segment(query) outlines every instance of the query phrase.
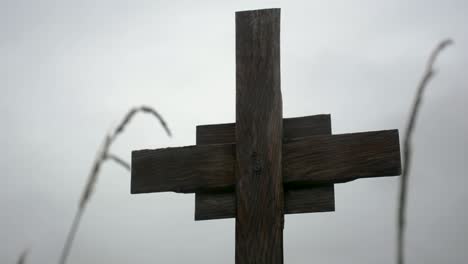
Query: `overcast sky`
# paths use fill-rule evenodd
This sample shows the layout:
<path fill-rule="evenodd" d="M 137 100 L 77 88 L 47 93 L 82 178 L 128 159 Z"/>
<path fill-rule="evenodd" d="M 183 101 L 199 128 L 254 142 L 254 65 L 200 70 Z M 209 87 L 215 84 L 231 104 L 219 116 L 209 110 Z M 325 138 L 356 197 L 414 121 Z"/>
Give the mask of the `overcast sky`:
<path fill-rule="evenodd" d="M 457 43 L 445 51 L 437 62 L 438 74 L 428 88 L 415 135 L 414 165 L 410 181 L 408 235 L 408 263 L 466 263 L 468 256 L 467 170 L 468 140 L 467 108 L 468 90 L 466 78 L 468 67 L 468 0 L 376 1 L 109 1 L 0 1 L 0 118 L 1 122 L 0 263 L 14 263 L 22 250 L 27 247 L 31 249 L 28 263 L 56 263 L 94 156 L 105 133 L 133 106 L 143 104 L 151 105 L 167 119 L 174 136 L 168 139 L 157 122 L 147 116 L 138 116 L 112 149 L 114 153 L 129 159 L 131 150 L 195 144 L 195 126 L 199 124 L 234 122 L 235 113 L 235 10 L 281 7 L 281 69 L 284 117 L 290 117 L 326 113 L 332 116 L 333 134 L 398 128 L 403 133 L 412 99 L 430 50 L 443 38 L 450 37 Z M 122 168 L 109 164 L 104 166 L 69 259 L 69 263 L 234 263 L 235 220 L 231 219 L 194 222 L 194 194 L 161 193 L 130 195 L 130 174 Z M 335 186 L 336 212 L 293 215 L 286 215 L 284 235 L 285 263 L 395 263 L 395 250 L 398 177 L 359 180 Z"/>

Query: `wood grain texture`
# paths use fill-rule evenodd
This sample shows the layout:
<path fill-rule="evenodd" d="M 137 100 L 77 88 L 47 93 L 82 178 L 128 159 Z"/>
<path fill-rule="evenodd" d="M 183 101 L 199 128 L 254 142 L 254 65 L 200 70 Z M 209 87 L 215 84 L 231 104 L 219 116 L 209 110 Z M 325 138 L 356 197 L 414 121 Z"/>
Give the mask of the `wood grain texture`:
<path fill-rule="evenodd" d="M 329 114 L 321 114 L 319 115 L 305 116 L 301 117 L 287 118 L 283 118 L 283 142 L 286 142 L 293 138 L 305 137 L 314 135 L 331 134 L 331 118 Z M 226 123 L 224 124 L 200 125 L 196 127 L 196 145 L 215 144 L 220 144 L 235 143 L 235 123 Z"/>
<path fill-rule="evenodd" d="M 298 189 L 285 189 L 284 199 L 285 207 L 284 209 L 286 214 L 320 212 L 334 211 L 334 191 L 333 184 L 328 184 L 324 186 L 314 186 Z M 236 206 L 234 189 L 225 191 L 205 192 L 199 192 L 195 194 L 195 220 L 206 220 L 228 218 L 236 217 Z M 330 115 L 318 115 L 283 119 L 283 142 L 287 142 L 295 138 L 300 137 L 324 134 L 331 134 L 331 120 Z M 197 145 L 210 144 L 218 144 L 231 143 L 235 142 L 235 123 L 228 124 L 210 125 L 197 126 L 196 139 Z"/>
<path fill-rule="evenodd" d="M 283 264 L 283 240 L 284 210 L 282 173 L 282 133 L 283 129 L 282 120 L 282 100 L 280 83 L 280 8 L 240 12 L 236 12 L 236 165 L 235 173 L 236 177 L 236 248 L 235 252 L 236 264 L 258 263 Z"/>
<path fill-rule="evenodd" d="M 329 212 L 335 210 L 334 197 L 334 184 L 326 184 L 328 185 L 308 186 L 300 188 L 290 188 L 284 190 L 284 213 L 287 214 L 310 213 L 319 212 Z M 236 197 L 234 191 L 221 191 L 219 192 L 215 192 L 197 193 L 195 197 L 196 203 L 195 220 L 208 220 L 230 218 L 236 217 Z"/>
<path fill-rule="evenodd" d="M 349 181 L 360 178 L 384 176 L 395 176 L 401 174 L 401 167 L 399 141 L 398 130 L 383 130 L 385 131 L 368 132 L 347 134 L 328 136 L 314 136 L 295 140 L 284 146 L 283 155 L 285 184 L 312 183 L 327 183 L 332 182 L 337 183 Z"/>
<path fill-rule="evenodd" d="M 198 190 L 232 187 L 235 181 L 234 173 L 235 151 L 235 145 L 229 144 L 223 145 L 211 145 L 168 148 L 152 150 L 140 150 L 132 152 L 131 185 L 131 193 L 162 192 L 169 191 L 186 193 Z"/>
<path fill-rule="evenodd" d="M 283 144 L 283 180 L 286 187 L 307 184 L 341 183 L 359 178 L 390 176 L 395 176 L 401 174 L 401 166 L 398 130 L 384 130 L 380 131 L 334 135 L 320 135 L 296 139 Z M 235 144 L 206 145 L 152 150 L 132 151 L 132 193 L 157 192 L 173 191 L 183 193 L 218 189 L 235 188 L 234 166 L 236 157 Z"/>
<path fill-rule="evenodd" d="M 284 194 L 285 204 L 285 213 L 288 214 L 309 213 L 318 212 L 327 212 L 335 210 L 334 191 L 334 184 L 327 184 L 329 185 L 309 186 L 302 186 L 298 188 L 290 188 L 286 189 Z"/>

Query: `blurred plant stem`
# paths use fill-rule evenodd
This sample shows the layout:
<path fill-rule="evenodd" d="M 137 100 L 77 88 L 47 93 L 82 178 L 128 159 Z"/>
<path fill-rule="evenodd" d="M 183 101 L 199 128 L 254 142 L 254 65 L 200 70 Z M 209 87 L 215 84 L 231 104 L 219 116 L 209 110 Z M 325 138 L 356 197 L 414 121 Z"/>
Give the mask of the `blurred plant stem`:
<path fill-rule="evenodd" d="M 433 67 L 436 60 L 440 52 L 446 47 L 453 43 L 451 39 L 446 39 L 438 44 L 431 54 L 427 63 L 425 71 L 422 78 L 419 83 L 414 101 L 413 102 L 412 108 L 405 132 L 403 156 L 404 167 L 401 180 L 399 199 L 398 217 L 397 260 L 397 264 L 404 264 L 404 239 L 406 223 L 405 224 L 406 218 L 407 192 L 408 188 L 408 179 L 411 166 L 412 156 L 412 137 L 416 121 L 420 108 L 424 92 L 430 80 L 432 79 L 436 72 Z"/>
<path fill-rule="evenodd" d="M 24 264 L 26 263 L 26 259 L 28 254 L 28 249 L 25 249 L 21 254 L 18 259 L 17 262 L 17 264 Z"/>
<path fill-rule="evenodd" d="M 130 111 L 129 110 L 117 127 L 105 136 L 102 146 L 99 149 L 88 178 L 88 180 L 83 192 L 74 218 L 66 239 L 59 261 L 60 264 L 65 264 L 67 260 L 82 218 L 85 209 L 90 200 L 91 195 L 93 192 L 101 166 L 107 160 L 113 161 L 117 164 L 120 165 L 128 170 L 132 167 L 127 162 L 115 155 L 110 153 L 109 152 L 111 146 L 119 135 L 123 132 L 126 127 L 130 122 L 136 113 L 140 112 L 153 115 L 160 123 L 170 137 L 171 133 L 164 119 L 152 108 L 145 106 L 132 108 Z"/>

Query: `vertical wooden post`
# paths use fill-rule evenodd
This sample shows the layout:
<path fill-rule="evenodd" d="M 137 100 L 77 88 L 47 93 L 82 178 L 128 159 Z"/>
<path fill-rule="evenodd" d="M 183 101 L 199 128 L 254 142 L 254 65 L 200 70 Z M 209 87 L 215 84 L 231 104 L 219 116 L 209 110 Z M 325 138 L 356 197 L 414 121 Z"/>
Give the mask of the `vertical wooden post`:
<path fill-rule="evenodd" d="M 237 181 L 236 190 L 237 215 L 236 220 L 236 264 L 253 263 L 283 264 L 283 227 L 284 223 L 283 204 L 282 165 L 282 100 L 280 82 L 280 8 L 239 12 L 236 13 L 236 152 L 237 161 L 236 176 Z"/>

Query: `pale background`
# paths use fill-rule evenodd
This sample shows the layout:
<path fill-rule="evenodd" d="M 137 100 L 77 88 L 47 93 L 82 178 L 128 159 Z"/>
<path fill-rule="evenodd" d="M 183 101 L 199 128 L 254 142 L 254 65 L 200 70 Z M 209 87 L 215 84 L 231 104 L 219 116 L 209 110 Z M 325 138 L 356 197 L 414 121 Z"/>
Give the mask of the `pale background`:
<path fill-rule="evenodd" d="M 155 107 L 168 121 L 175 137 L 169 139 L 156 121 L 148 116 L 138 116 L 112 150 L 128 160 L 132 149 L 188 145 L 195 144 L 195 126 L 199 124 L 233 122 L 235 115 L 235 11 L 275 7 L 282 8 L 281 57 L 284 117 L 328 113 L 332 115 L 333 133 L 340 133 L 399 128 L 402 135 L 415 90 L 430 50 L 443 38 L 452 37 L 457 43 L 441 55 L 436 67 L 440 70 L 428 89 L 415 134 L 415 160 L 410 182 L 408 232 L 408 263 L 466 263 L 468 256 L 467 170 L 468 125 L 466 120 L 468 93 L 466 77 L 468 66 L 468 0 L 434 1 L 290 1 L 15 1 L 0 0 L 0 118 L 1 122 L 0 263 L 14 263 L 22 250 L 27 247 L 31 249 L 28 263 L 56 263 L 96 150 L 107 130 L 118 121 L 131 106 L 145 104 Z M 194 195 L 166 193 L 131 195 L 129 172 L 108 163 L 102 170 L 95 194 L 83 220 L 68 263 L 234 263 L 234 220 L 194 222 Z M 356 181 L 336 186 L 336 212 L 286 216 L 284 237 L 285 263 L 393 263 L 395 259 L 396 219 L 398 178 L 381 178 Z"/>

